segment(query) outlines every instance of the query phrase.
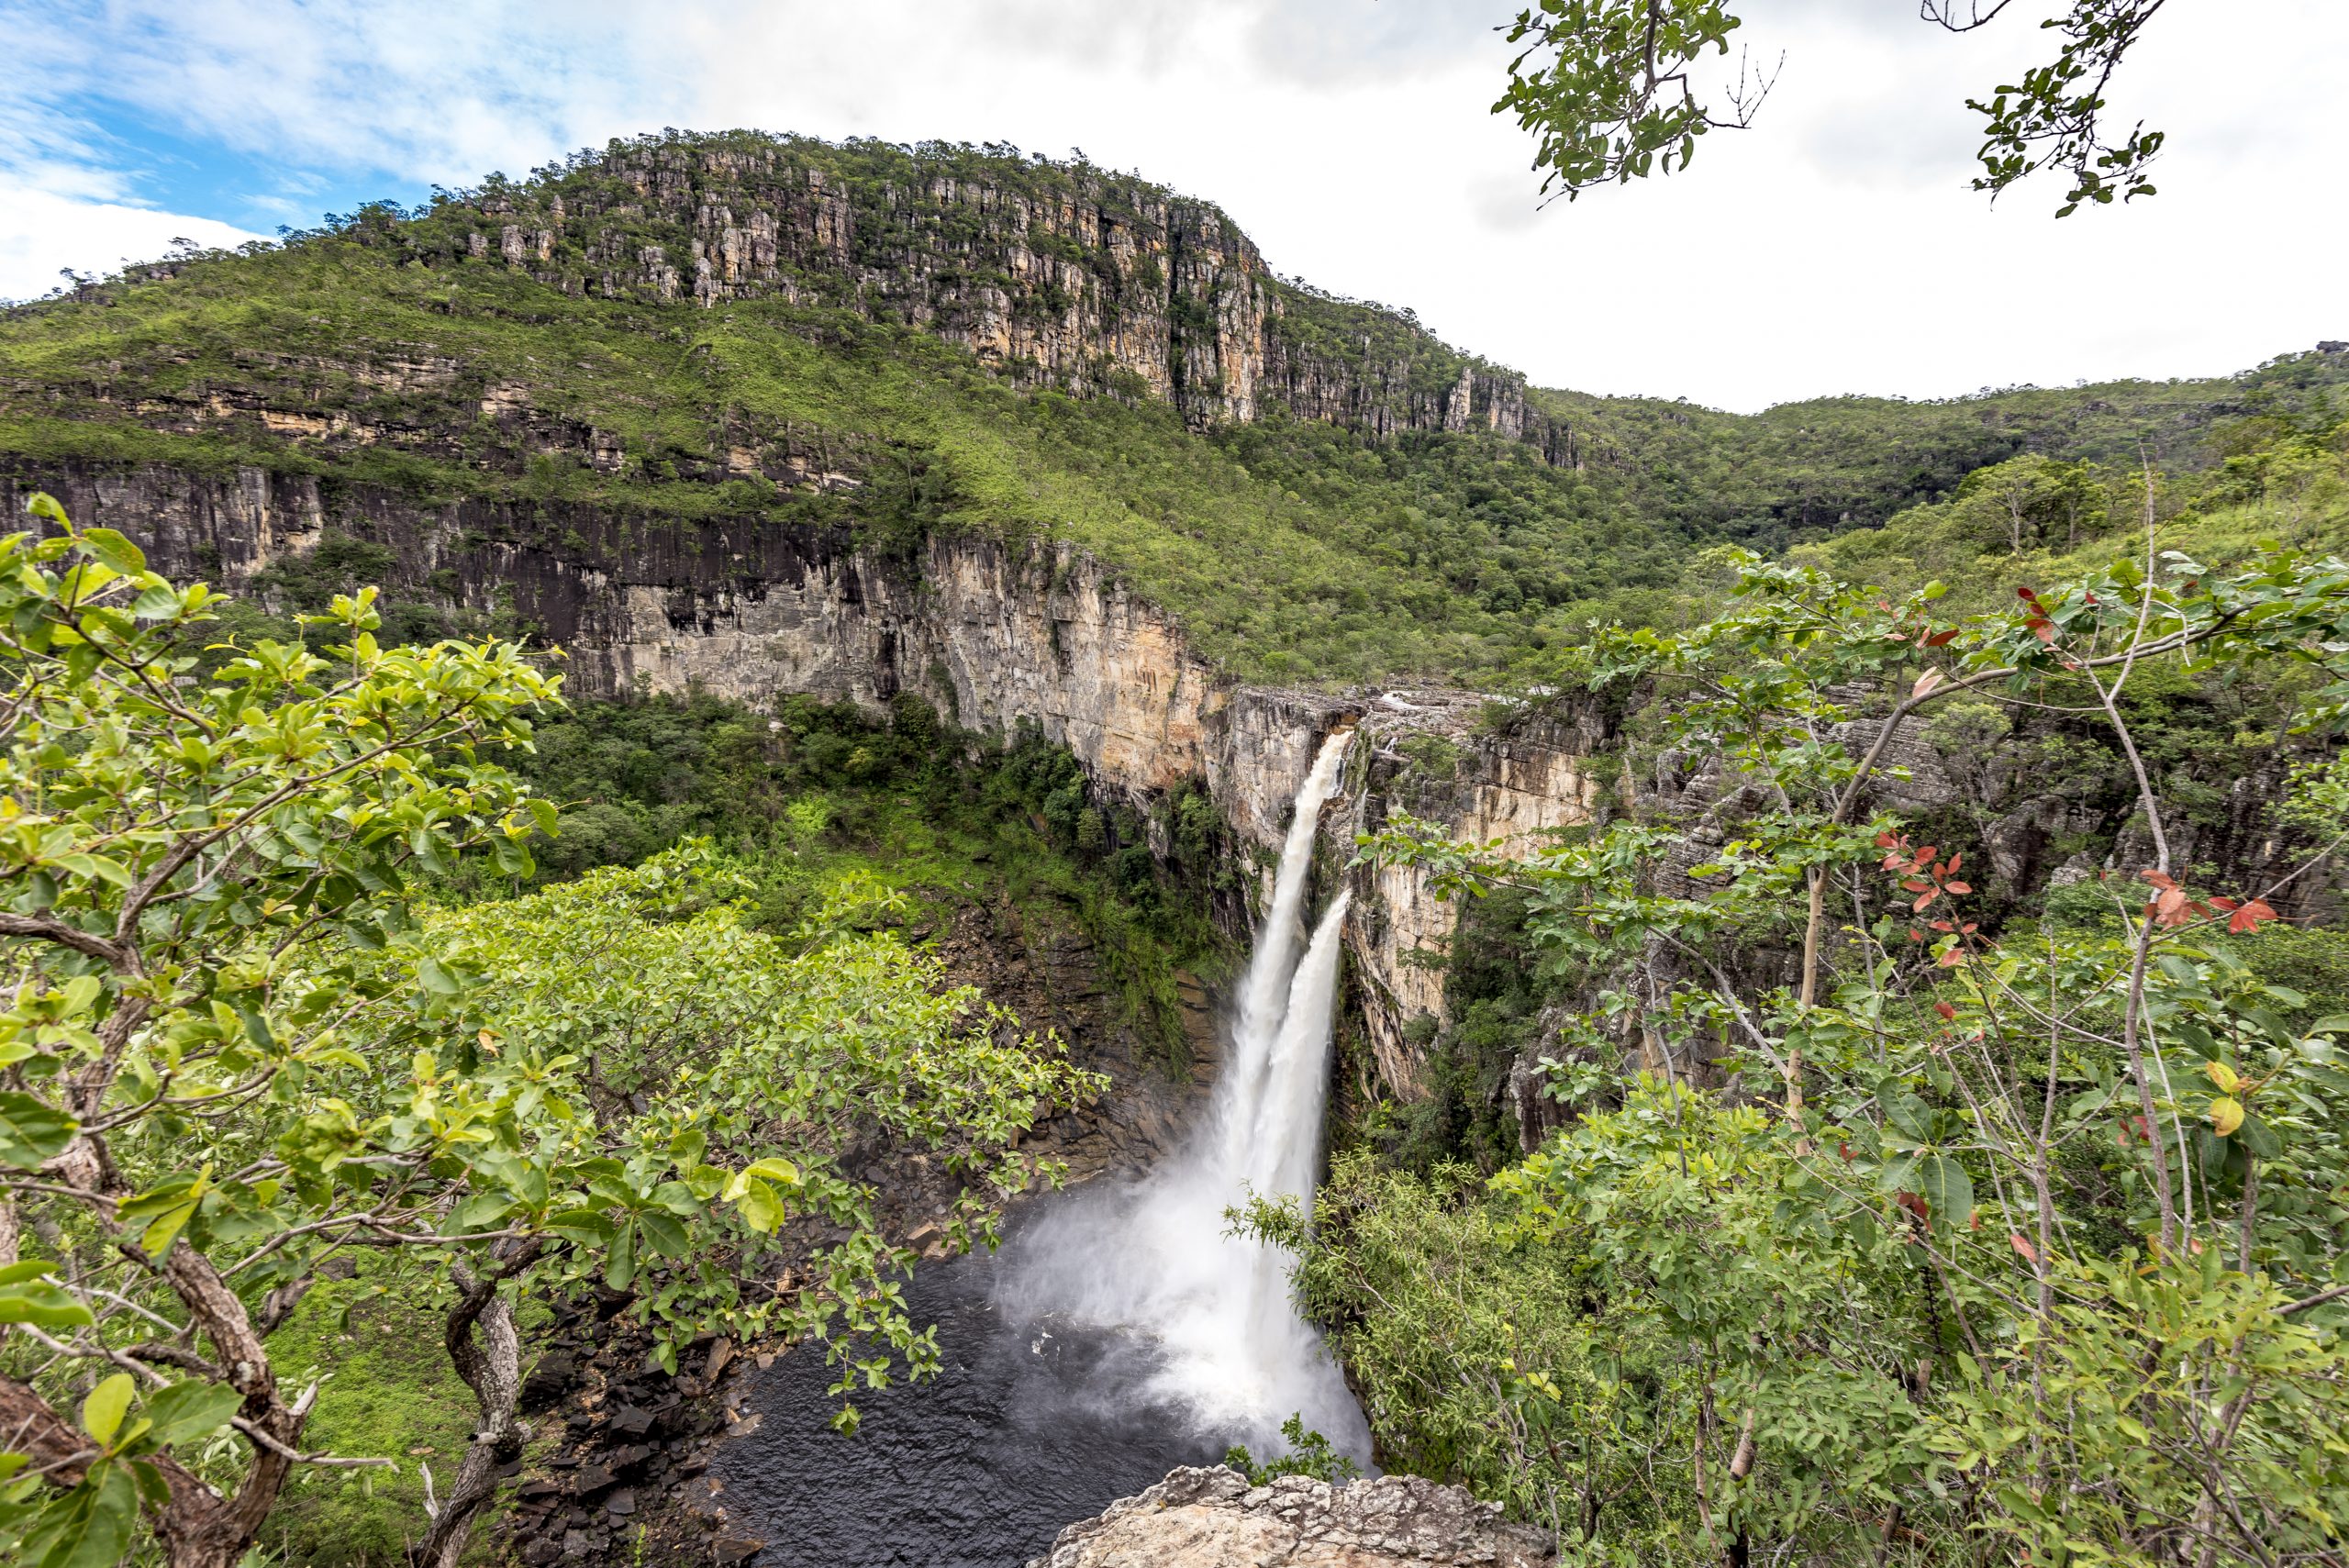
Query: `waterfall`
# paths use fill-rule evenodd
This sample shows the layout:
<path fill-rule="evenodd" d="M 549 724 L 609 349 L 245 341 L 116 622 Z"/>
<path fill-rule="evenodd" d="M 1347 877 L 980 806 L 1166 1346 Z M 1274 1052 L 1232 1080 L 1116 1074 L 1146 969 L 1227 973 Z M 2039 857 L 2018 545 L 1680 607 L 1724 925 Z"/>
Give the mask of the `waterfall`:
<path fill-rule="evenodd" d="M 1333 790 L 1350 736 L 1342 730 L 1325 740 L 1301 788 L 1232 1023 L 1229 1051 L 1203 1122 L 1184 1149 L 1134 1182 L 1089 1187 L 1027 1229 L 1008 1251 L 1006 1292 L 1031 1311 L 1063 1311 L 1086 1321 L 1131 1327 L 1154 1340 L 1160 1362 L 1147 1375 L 1151 1394 L 1185 1404 L 1204 1427 L 1277 1450 L 1279 1425 L 1293 1412 L 1357 1459 L 1368 1459 L 1369 1437 L 1360 1411 L 1312 1328 L 1299 1317 L 1289 1296 L 1285 1253 L 1226 1232 L 1225 1211 L 1251 1195 L 1309 1202 L 1318 1168 L 1342 927 L 1350 896 L 1341 891 L 1308 932 L 1303 915 L 1319 813 Z"/>

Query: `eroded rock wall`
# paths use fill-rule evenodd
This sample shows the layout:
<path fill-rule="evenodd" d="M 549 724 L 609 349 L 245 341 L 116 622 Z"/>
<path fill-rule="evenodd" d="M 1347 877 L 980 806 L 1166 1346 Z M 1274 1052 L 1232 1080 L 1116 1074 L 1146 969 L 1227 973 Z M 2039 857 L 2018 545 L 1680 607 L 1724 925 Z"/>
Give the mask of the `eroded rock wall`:
<path fill-rule="evenodd" d="M 565 653 L 568 690 L 592 696 L 698 689 L 757 705 L 793 692 L 881 708 L 902 692 L 921 695 L 962 728 L 1001 736 L 1029 724 L 1077 756 L 1098 790 L 1144 811 L 1186 781 L 1202 781 L 1241 844 L 1266 875 L 1287 827 L 1292 801 L 1324 737 L 1339 723 L 1361 724 L 1351 791 L 1323 818 L 1333 867 L 1351 856 L 1353 834 L 1385 822 L 1395 768 L 1375 761 L 1410 735 L 1440 735 L 1457 760 L 1440 786 L 1416 784 L 1405 806 L 1463 836 L 1531 849 L 1545 830 L 1586 818 L 1595 796 L 1571 734 L 1556 727 L 1493 739 L 1471 733 L 1474 700 L 1454 693 L 1331 695 L 1238 684 L 1191 652 L 1180 628 L 1096 562 L 1060 545 L 1011 548 L 978 538 L 931 539 L 918 561 L 874 558 L 836 532 L 767 523 L 656 524 L 563 506 L 529 509 L 471 501 L 434 507 L 379 491 L 325 491 L 316 480 L 247 470 L 217 480 L 150 465 L 127 471 L 67 466 L 0 476 L 0 504 L 19 507 L 24 489 L 48 487 L 83 525 L 116 528 L 143 545 L 159 571 L 239 585 L 334 532 L 369 539 L 393 552 L 387 588 L 442 595 L 470 608 L 507 610 Z M 1416 871 L 1355 872 L 1358 904 L 1347 936 L 1366 1025 L 1382 1073 L 1408 1094 L 1418 1068 L 1405 1026 L 1414 1016 L 1443 1014 L 1441 974 L 1409 961 L 1415 950 L 1440 948 L 1456 916 Z"/>

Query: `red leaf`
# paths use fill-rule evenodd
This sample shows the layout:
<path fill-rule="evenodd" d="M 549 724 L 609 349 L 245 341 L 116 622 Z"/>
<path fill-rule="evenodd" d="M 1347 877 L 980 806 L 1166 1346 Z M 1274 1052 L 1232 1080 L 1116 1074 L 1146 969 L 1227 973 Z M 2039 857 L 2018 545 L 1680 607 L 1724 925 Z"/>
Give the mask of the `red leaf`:
<path fill-rule="evenodd" d="M 1858 1157 L 1846 1141 L 1839 1144 L 1839 1152 L 1842 1158 L 1847 1162 L 1854 1162 Z"/>
<path fill-rule="evenodd" d="M 1921 929 L 1912 928 L 1909 932 L 1909 940 L 1913 942 L 1921 942 L 1925 940 L 1925 934 Z"/>
<path fill-rule="evenodd" d="M 1896 852 L 1886 855 L 1881 862 L 1881 870 L 1891 871 L 1905 864 L 1904 857 Z"/>
<path fill-rule="evenodd" d="M 2033 590 L 2027 586 L 2019 586 L 2016 591 L 2020 598 L 2026 601 L 2035 602 L 2037 597 Z"/>
<path fill-rule="evenodd" d="M 2255 898 L 2233 912 L 2229 922 L 2229 932 L 2236 934 L 2255 930 L 2262 921 L 2278 918 L 2277 913 L 2263 900 Z"/>
<path fill-rule="evenodd" d="M 1925 891 L 1932 885 L 1929 882 L 1916 878 L 1906 878 L 1900 884 L 1906 890 L 1913 893 Z"/>
<path fill-rule="evenodd" d="M 1895 835 L 1888 831 L 1878 833 L 1873 841 L 1877 848 L 1891 848 L 1897 841 Z"/>
<path fill-rule="evenodd" d="M 1963 852 L 1951 856 L 1943 869 L 1946 873 L 1954 874 L 1961 869 L 1963 858 Z"/>
<path fill-rule="evenodd" d="M 1960 933 L 1970 935 L 1978 931 L 1978 923 L 1973 922 L 1968 922 L 1959 927 Z"/>
<path fill-rule="evenodd" d="M 2173 878 L 2155 869 L 2148 868 L 2140 873 L 2141 878 L 2157 887 L 2167 889 L 2175 888 L 2177 884 Z"/>
<path fill-rule="evenodd" d="M 1931 923 L 1931 929 L 1937 931 L 1947 933 L 1955 930 L 1954 923 L 1946 918 L 1940 918 Z"/>
<path fill-rule="evenodd" d="M 1915 900 L 1912 906 L 1912 911 L 1920 912 L 1938 896 L 1940 890 L 1929 888 Z"/>
<path fill-rule="evenodd" d="M 2035 619 L 2027 624 L 2027 628 L 2037 638 L 2044 643 L 2052 646 L 2055 639 L 2055 632 L 2052 622 L 2043 619 Z"/>
<path fill-rule="evenodd" d="M 1929 845 L 1918 851 L 1918 862 L 1920 867 L 1934 857 L 1937 851 L 1936 847 Z"/>
<path fill-rule="evenodd" d="M 1920 1195 L 1904 1191 L 1896 1195 L 1897 1204 L 1921 1220 L 1929 1218 L 1930 1208 L 1925 1199 Z"/>
<path fill-rule="evenodd" d="M 1951 881 L 1944 884 L 1944 891 L 1954 895 L 1970 894 L 1972 890 L 1969 884 L 1963 881 Z"/>
<path fill-rule="evenodd" d="M 2009 1238 L 2011 1248 L 2026 1261 L 2035 1265 L 2039 1260 L 2036 1249 L 2021 1232 L 2011 1232 Z"/>
<path fill-rule="evenodd" d="M 1958 635 L 1958 628 L 1952 628 L 1924 638 L 1924 646 L 1937 648 L 1945 646 Z"/>
<path fill-rule="evenodd" d="M 1968 1223 L 1969 1229 L 1979 1231 L 1980 1227 L 1980 1214 L 1978 1208 L 1969 1211 Z"/>
<path fill-rule="evenodd" d="M 1966 962 L 1966 955 L 1962 949 L 1954 947 L 1940 954 L 1937 962 L 1938 967 L 1954 968 Z"/>
<path fill-rule="evenodd" d="M 2174 885 L 2160 893 L 2154 905 L 2156 921 L 2164 926 L 2174 927 L 2184 924 L 2189 917 L 2188 896 L 2183 889 Z"/>
<path fill-rule="evenodd" d="M 1934 1003 L 1935 1011 L 1945 1020 L 1954 1020 L 1955 1017 L 1955 1010 L 1953 1006 L 1945 1002 L 1938 1002 Z"/>

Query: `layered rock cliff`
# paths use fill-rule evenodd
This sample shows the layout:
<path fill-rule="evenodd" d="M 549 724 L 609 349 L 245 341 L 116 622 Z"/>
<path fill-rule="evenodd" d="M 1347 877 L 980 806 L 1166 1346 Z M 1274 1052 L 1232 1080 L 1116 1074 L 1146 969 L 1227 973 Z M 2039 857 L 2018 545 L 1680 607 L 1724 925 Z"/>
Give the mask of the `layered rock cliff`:
<path fill-rule="evenodd" d="M 1129 174 L 1023 158 L 1015 149 L 931 143 L 912 148 L 735 132 L 623 141 L 517 183 L 497 178 L 403 220 L 383 207 L 351 216 L 344 232 L 429 268 L 501 268 L 580 296 L 703 304 L 774 298 L 924 328 L 1016 377 L 1086 392 L 1163 397 L 1194 424 L 1255 419 L 1274 408 L 1386 437 L 1408 430 L 1485 430 L 1536 444 L 1553 464 L 1580 462 L 1575 431 L 1529 406 L 1523 376 L 1445 347 L 1407 314 L 1334 298 L 1274 274 L 1252 242 L 1217 207 Z"/>
<path fill-rule="evenodd" d="M 367 539 L 390 553 L 387 590 L 443 595 L 468 608 L 513 616 L 563 652 L 569 690 L 587 696 L 699 690 L 759 705 L 793 692 L 881 708 L 903 693 L 922 696 L 962 728 L 1005 738 L 1028 726 L 1076 755 L 1098 792 L 1143 814 L 1178 790 L 1203 784 L 1241 845 L 1267 871 L 1321 738 L 1346 721 L 1361 728 L 1350 792 L 1324 818 L 1334 867 L 1351 856 L 1353 832 L 1377 827 L 1396 803 L 1463 836 L 1531 849 L 1546 830 L 1587 819 L 1596 795 L 1582 757 L 1602 739 L 1552 724 L 1497 738 L 1469 734 L 1475 698 L 1446 691 L 1339 695 L 1237 684 L 1194 653 L 1180 628 L 1096 561 L 1050 542 L 1018 549 L 981 538 L 933 537 L 912 561 L 858 551 L 843 533 L 762 521 L 662 528 L 614 518 L 589 506 L 525 508 L 475 500 L 432 507 L 392 492 L 324 488 L 317 479 L 250 470 L 218 480 L 165 468 L 64 465 L 0 474 L 0 504 L 17 509 L 26 488 L 48 487 L 83 525 L 116 528 L 142 544 L 160 571 L 240 585 L 335 533 Z M 1383 1075 L 1408 1094 L 1418 1074 L 1408 1020 L 1444 1013 L 1442 975 L 1409 956 L 1441 947 L 1457 917 L 1415 869 L 1353 872 L 1360 896 L 1348 932 L 1365 1029 Z M 1407 766 L 1396 747 L 1413 736 L 1445 737 L 1442 774 L 1411 773 L 1408 798 L 1388 799 Z"/>

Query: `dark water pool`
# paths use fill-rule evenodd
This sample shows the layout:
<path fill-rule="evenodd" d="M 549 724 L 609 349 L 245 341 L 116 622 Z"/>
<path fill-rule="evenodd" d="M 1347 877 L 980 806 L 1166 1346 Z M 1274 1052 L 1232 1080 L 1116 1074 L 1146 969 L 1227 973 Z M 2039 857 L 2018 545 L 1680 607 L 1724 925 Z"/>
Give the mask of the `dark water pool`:
<path fill-rule="evenodd" d="M 818 1351 L 793 1351 L 758 1375 L 746 1408 L 763 1418 L 756 1432 L 724 1446 L 715 1466 L 732 1526 L 766 1540 L 758 1568 L 1015 1568 L 1046 1551 L 1060 1529 L 1159 1480 L 1173 1467 L 1218 1461 L 1233 1436 L 1198 1430 L 1186 1410 L 1140 1395 L 1156 1363 L 1148 1341 L 1055 1318 L 1008 1321 L 992 1303 L 996 1259 L 978 1256 L 919 1269 L 906 1294 L 917 1323 L 936 1323 L 945 1367 L 932 1381 L 860 1393 L 861 1431 L 846 1439 L 830 1430 L 832 1373 Z"/>

